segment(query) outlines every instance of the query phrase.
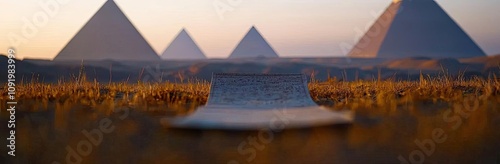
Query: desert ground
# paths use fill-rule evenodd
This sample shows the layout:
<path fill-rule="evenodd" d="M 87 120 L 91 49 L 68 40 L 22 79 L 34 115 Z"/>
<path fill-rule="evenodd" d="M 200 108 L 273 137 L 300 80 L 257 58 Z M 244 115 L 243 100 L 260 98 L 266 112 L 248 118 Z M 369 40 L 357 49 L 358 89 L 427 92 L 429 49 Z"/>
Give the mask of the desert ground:
<path fill-rule="evenodd" d="M 469 79 L 475 77 L 490 78 L 494 75 L 500 75 L 500 55 L 483 57 L 455 59 L 451 58 L 437 59 L 421 57 L 396 59 L 370 58 L 267 58 L 231 59 L 191 60 L 141 62 L 137 61 L 64 61 L 60 62 L 26 59 L 16 62 L 16 75 L 20 83 L 32 82 L 56 84 L 60 82 L 78 81 L 78 76 L 85 74 L 88 81 L 97 81 L 101 83 L 122 82 L 133 84 L 140 82 L 145 83 L 169 82 L 182 83 L 192 81 L 210 81 L 213 73 L 301 73 L 322 81 L 335 77 L 339 80 L 344 81 L 369 80 L 397 80 L 412 81 L 419 80 L 421 74 L 434 77 L 442 75 L 459 76 Z M 0 71 L 0 81 L 5 83 L 7 76 L 6 71 Z M 0 55 L 0 62 L 7 63 L 7 58 Z"/>

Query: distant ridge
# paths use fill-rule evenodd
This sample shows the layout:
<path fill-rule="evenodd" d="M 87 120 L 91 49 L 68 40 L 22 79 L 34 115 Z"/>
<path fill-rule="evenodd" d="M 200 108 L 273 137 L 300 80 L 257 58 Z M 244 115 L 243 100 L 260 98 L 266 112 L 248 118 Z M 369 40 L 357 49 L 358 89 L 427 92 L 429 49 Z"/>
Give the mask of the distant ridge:
<path fill-rule="evenodd" d="M 229 59 L 240 58 L 256 58 L 260 57 L 269 58 L 278 58 L 279 56 L 275 51 L 264 38 L 257 29 L 253 26 L 233 51 L 229 57 Z"/>
<path fill-rule="evenodd" d="M 181 60 L 186 59 L 190 60 L 195 59 L 208 59 L 199 47 L 186 30 L 187 29 L 182 29 L 182 30 L 172 42 L 166 49 L 163 53 L 161 57 L 166 60 L 172 59 L 177 60 Z"/>
<path fill-rule="evenodd" d="M 352 57 L 367 58 L 402 58 L 419 56 L 437 58 L 465 58 L 470 57 L 487 56 L 484 52 L 462 29 L 434 0 L 394 0 L 393 2 L 368 31 L 353 48 L 348 56 Z"/>
<path fill-rule="evenodd" d="M 156 60 L 160 60 L 160 58 L 157 54 L 137 30 L 116 4 L 113 0 L 108 0 L 99 10 L 84 26 L 61 51 L 54 59 L 54 61 L 75 60 L 131 60 L 135 61 L 139 60 L 143 61 Z"/>

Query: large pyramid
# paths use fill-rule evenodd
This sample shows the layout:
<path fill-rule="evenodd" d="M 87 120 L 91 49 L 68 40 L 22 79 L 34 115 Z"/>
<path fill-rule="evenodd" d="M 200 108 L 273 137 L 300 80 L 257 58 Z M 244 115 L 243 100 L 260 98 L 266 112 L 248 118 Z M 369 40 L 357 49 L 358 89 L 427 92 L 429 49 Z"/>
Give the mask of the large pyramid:
<path fill-rule="evenodd" d="M 419 57 L 446 58 L 457 58 L 483 56 L 487 55 L 481 49 L 462 29 L 434 0 L 394 0 L 393 2 L 355 46 L 348 56 L 352 57 L 369 58 L 394 58 Z"/>
<path fill-rule="evenodd" d="M 274 50 L 262 36 L 254 26 L 250 30 L 237 46 L 234 50 L 229 57 L 230 58 L 255 58 L 259 57 L 272 58 L 276 58 L 280 57 L 278 55 Z"/>
<path fill-rule="evenodd" d="M 201 59 L 206 59 L 205 55 L 191 37 L 185 29 L 183 29 L 172 42 L 162 54 L 162 58 L 168 60 L 172 59 L 177 60 L 181 60 L 188 59 L 186 60 Z"/>
<path fill-rule="evenodd" d="M 143 61 L 148 60 L 159 60 L 160 58 L 148 43 L 142 36 L 119 8 L 113 0 L 108 0 L 99 10 L 61 51 L 54 59 L 55 61 L 68 60 L 131 60 L 135 61 L 139 60 Z"/>

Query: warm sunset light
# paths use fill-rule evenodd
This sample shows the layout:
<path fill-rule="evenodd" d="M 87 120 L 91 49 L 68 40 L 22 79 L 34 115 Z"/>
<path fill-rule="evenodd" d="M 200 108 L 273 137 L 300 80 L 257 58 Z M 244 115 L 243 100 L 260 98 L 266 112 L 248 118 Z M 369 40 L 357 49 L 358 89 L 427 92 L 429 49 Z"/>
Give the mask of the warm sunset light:
<path fill-rule="evenodd" d="M 500 0 L 124 0 L 0 0 L 0 111 L 0 164 L 48 163 L 53 164 L 209 164 L 213 163 L 232 164 L 426 164 L 500 164 L 500 9 Z"/>
<path fill-rule="evenodd" d="M 158 54 L 162 53 L 182 28 L 186 28 L 209 58 L 224 58 L 228 56 L 243 36 L 252 25 L 256 25 L 266 38 L 283 57 L 306 56 L 343 56 L 347 53 L 339 45 L 343 43 L 354 45 L 359 38 L 373 22 L 389 4 L 388 0 L 358 1 L 328 0 L 317 0 L 313 1 L 295 0 L 287 1 L 283 0 L 271 1 L 261 0 L 243 1 L 231 4 L 224 0 L 172 1 L 151 0 L 137 1 L 115 0 L 118 5 Z M 5 50 L 10 47 L 16 47 L 19 57 L 50 59 L 54 58 L 69 41 L 103 4 L 105 0 L 80 1 L 68 0 L 63 1 L 54 13 L 48 13 L 48 18 L 39 15 L 45 5 L 54 0 L 25 0 L 21 1 L 7 1 L 1 2 L 5 9 L 0 10 L 2 26 L 0 28 L 0 48 Z M 500 2 L 492 0 L 482 1 L 454 0 L 456 1 L 436 0 L 489 55 L 500 53 L 500 41 L 496 38 L 500 37 L 500 23 L 496 21 L 499 14 L 496 9 Z M 23 29 L 35 25 L 36 31 L 31 32 L 23 38 Z M 34 19 L 44 22 L 29 25 Z"/>

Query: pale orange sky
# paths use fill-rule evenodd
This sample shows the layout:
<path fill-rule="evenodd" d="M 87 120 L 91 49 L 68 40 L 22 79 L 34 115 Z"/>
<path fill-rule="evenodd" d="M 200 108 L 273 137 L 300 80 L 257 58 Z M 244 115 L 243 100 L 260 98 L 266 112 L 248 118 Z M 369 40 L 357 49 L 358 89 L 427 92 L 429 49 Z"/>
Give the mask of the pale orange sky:
<path fill-rule="evenodd" d="M 220 17 L 213 5 L 214 1 L 230 5 L 227 0 L 193 0 L 189 1 L 169 0 L 143 0 L 139 1 L 123 0 L 114 0 L 155 50 L 160 55 L 181 29 L 185 27 L 209 58 L 226 58 L 239 41 L 251 26 L 255 25 L 280 55 L 284 57 L 305 56 L 342 56 L 346 54 L 338 46 L 342 43 L 355 44 L 355 38 L 365 31 L 366 26 L 371 24 L 376 18 L 392 1 L 388 0 L 354 0 L 350 1 L 340 0 L 243 0 L 238 4 L 232 4 L 231 9 Z M 38 24 L 37 31 L 33 36 L 26 36 L 22 34 L 23 20 L 31 20 L 41 14 L 48 14 L 39 3 L 54 2 L 59 0 L 25 0 L 20 1 L 6 0 L 0 0 L 0 16 L 0 53 L 6 54 L 8 47 L 15 47 L 19 58 L 34 58 L 51 59 L 56 56 L 59 52 L 101 6 L 106 0 L 88 0 L 84 1 L 70 0 L 60 0 L 60 7 L 53 15 L 49 15 L 47 24 Z M 480 1 L 460 0 L 436 0 L 489 55 L 500 54 L 500 12 L 497 8 L 500 4 L 499 0 L 484 0 Z M 28 37 L 22 43 L 18 44 L 9 40 L 9 35 L 15 35 Z M 374 17 L 371 13 L 378 13 Z"/>

